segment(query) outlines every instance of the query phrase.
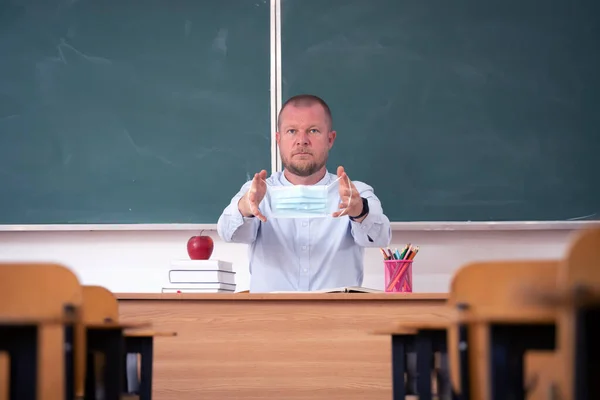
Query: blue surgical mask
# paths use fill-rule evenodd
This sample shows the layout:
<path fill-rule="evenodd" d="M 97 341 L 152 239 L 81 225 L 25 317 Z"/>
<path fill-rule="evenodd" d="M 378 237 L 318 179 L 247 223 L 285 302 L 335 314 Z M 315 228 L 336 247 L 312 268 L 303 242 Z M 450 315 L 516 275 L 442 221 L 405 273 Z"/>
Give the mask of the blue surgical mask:
<path fill-rule="evenodd" d="M 267 194 L 269 198 L 271 210 L 271 216 L 275 218 L 302 218 L 327 217 L 339 210 L 339 197 L 337 186 L 338 179 L 329 185 L 298 185 L 276 186 L 268 186 L 267 190 Z"/>

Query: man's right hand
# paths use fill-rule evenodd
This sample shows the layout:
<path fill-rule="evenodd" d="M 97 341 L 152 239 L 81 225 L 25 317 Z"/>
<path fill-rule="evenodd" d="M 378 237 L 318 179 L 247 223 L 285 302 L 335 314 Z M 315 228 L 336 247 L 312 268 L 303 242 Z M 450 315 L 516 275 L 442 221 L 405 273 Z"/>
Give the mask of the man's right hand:
<path fill-rule="evenodd" d="M 266 170 L 263 170 L 256 174 L 255 174 L 249 189 L 243 197 L 238 201 L 238 208 L 241 214 L 245 217 L 257 216 L 262 222 L 266 222 L 266 217 L 260 212 L 259 205 L 266 194 L 267 187 L 265 182 L 267 174 Z"/>

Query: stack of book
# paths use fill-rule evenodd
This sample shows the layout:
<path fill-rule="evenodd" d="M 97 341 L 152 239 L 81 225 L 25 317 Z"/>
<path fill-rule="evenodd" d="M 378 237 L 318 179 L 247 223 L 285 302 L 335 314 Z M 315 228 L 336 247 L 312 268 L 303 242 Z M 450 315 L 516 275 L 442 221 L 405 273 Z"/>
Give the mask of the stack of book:
<path fill-rule="evenodd" d="M 220 292 L 231 293 L 235 292 L 236 287 L 235 280 L 235 273 L 232 267 L 232 263 L 219 260 L 177 260 L 170 263 L 168 274 L 169 284 L 162 287 L 162 293 L 215 293 Z"/>

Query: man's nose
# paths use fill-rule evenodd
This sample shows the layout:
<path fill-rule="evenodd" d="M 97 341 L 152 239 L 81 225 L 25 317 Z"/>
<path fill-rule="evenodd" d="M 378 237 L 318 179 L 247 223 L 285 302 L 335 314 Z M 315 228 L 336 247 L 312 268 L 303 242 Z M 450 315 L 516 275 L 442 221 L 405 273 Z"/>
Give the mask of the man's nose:
<path fill-rule="evenodd" d="M 309 143 L 309 135 L 305 132 L 299 132 L 296 136 L 296 144 L 299 145 L 308 145 Z"/>

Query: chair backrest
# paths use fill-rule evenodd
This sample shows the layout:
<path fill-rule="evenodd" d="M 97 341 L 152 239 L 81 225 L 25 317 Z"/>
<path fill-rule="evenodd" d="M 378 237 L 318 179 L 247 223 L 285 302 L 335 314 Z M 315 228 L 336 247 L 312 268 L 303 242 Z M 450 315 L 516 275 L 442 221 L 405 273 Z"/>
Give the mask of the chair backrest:
<path fill-rule="evenodd" d="M 69 269 L 59 264 L 49 263 L 1 262 L 0 267 L 0 320 L 34 320 L 45 321 L 54 320 L 58 321 L 66 317 L 77 318 L 83 301 L 83 297 L 80 283 L 76 275 Z M 64 398 L 64 334 L 60 325 L 43 325 L 39 333 L 39 355 L 41 362 L 38 366 L 38 372 L 44 372 L 38 379 L 40 395 L 39 399 L 52 398 Z M 0 397 L 7 396 L 6 389 L 8 364 L 6 354 L 0 357 Z"/>
<path fill-rule="evenodd" d="M 104 287 L 91 285 L 86 285 L 83 287 L 84 303 L 85 306 L 83 311 L 82 320 L 86 323 L 118 322 L 119 316 L 119 311 L 118 302 L 113 293 Z"/>
<path fill-rule="evenodd" d="M 559 273 L 559 279 L 560 291 L 571 300 L 575 300 L 574 296 L 578 289 L 591 290 L 596 293 L 600 292 L 600 228 L 588 229 L 576 232 L 567 253 L 566 259 Z M 573 305 L 569 300 L 566 304 L 559 306 L 558 329 L 557 341 L 560 348 L 563 359 L 558 390 L 560 398 L 575 398 L 575 350 L 577 344 L 575 326 L 576 320 Z"/>
<path fill-rule="evenodd" d="M 534 304 L 524 305 L 519 296 L 514 296 L 519 289 L 534 285 L 544 288 L 552 289 L 557 287 L 558 272 L 560 264 L 560 260 L 499 260 L 497 261 L 474 262 L 461 267 L 452 278 L 449 297 L 452 305 L 469 304 L 469 313 L 474 315 L 491 312 L 498 313 L 512 313 L 517 312 L 522 313 L 531 311 L 536 312 L 540 307 Z"/>
<path fill-rule="evenodd" d="M 65 307 L 69 305 L 73 306 L 78 310 L 83 301 L 83 297 L 80 283 L 76 275 L 70 270 L 64 266 L 52 263 L 0 263 L 0 318 L 18 318 L 59 319 L 65 317 Z"/>
<path fill-rule="evenodd" d="M 571 289 L 577 286 L 595 288 L 596 290 L 600 289 L 600 228 L 584 230 L 576 233 L 567 252 L 564 269 L 562 267 L 559 276 L 559 282 L 562 288 L 567 288 Z"/>
<path fill-rule="evenodd" d="M 522 315 L 531 315 L 550 312 L 549 308 L 533 305 L 525 305 L 519 302 L 518 290 L 524 287 L 535 284 L 542 288 L 555 289 L 557 285 L 557 278 L 560 261 L 556 260 L 500 260 L 498 261 L 475 262 L 465 265 L 456 272 L 452 279 L 449 297 L 449 304 L 455 307 L 459 304 L 465 304 L 469 307 L 465 313 L 470 317 L 490 315 L 498 316 L 503 315 L 507 317 Z M 486 399 L 490 383 L 486 368 L 481 364 L 488 356 L 489 331 L 484 325 L 477 323 L 469 323 L 469 339 L 470 389 L 471 399 Z M 458 327 L 452 327 L 448 332 L 448 338 L 450 369 L 452 384 L 455 391 L 460 392 L 460 381 L 458 341 Z"/>
<path fill-rule="evenodd" d="M 101 324 L 107 322 L 117 323 L 119 318 L 118 302 L 114 294 L 104 287 L 92 285 L 86 285 L 82 287 L 83 293 L 83 306 L 81 316 L 81 323 L 77 325 L 75 332 L 76 344 L 75 377 L 75 392 L 77 396 L 83 396 L 85 391 L 86 355 L 85 349 L 87 344 L 86 335 L 86 325 L 91 324 Z"/>

